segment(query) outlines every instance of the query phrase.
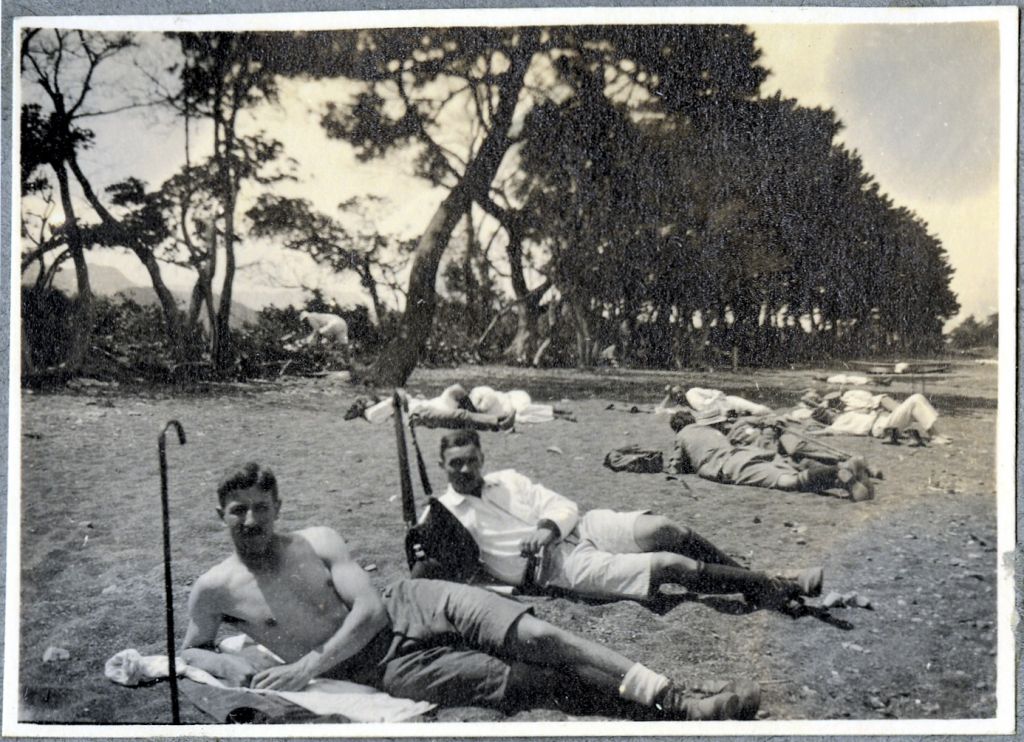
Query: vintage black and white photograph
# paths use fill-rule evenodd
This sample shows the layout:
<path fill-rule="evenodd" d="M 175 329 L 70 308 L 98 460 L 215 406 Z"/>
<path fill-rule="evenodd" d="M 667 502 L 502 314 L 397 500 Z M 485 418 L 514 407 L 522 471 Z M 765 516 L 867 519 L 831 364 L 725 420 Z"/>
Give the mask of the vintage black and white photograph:
<path fill-rule="evenodd" d="M 8 541 L 3 733 L 25 735 L 520 735 L 1012 732 L 1014 719 L 1015 307 L 1018 9 L 773 9 L 760 7 L 378 11 L 266 15 L 21 17 L 14 22 Z"/>

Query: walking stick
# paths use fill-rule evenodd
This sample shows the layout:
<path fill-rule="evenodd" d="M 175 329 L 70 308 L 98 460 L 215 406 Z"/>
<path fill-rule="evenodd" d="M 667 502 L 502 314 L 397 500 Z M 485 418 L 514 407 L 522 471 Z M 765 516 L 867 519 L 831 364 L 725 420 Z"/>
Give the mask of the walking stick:
<path fill-rule="evenodd" d="M 163 531 L 163 551 L 167 638 L 168 673 L 170 686 L 172 722 L 180 725 L 175 654 L 175 640 L 171 564 L 167 468 L 165 439 L 168 428 L 175 428 L 180 445 L 184 445 L 186 441 L 184 430 L 178 421 L 170 420 L 160 434 L 158 440 L 158 446 L 161 481 L 161 496 Z"/>

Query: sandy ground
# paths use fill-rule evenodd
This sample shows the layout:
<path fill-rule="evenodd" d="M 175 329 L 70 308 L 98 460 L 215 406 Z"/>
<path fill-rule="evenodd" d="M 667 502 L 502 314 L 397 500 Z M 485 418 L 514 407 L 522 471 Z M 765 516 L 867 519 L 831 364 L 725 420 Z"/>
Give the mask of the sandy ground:
<path fill-rule="evenodd" d="M 679 680 L 750 675 L 764 683 L 763 711 L 771 719 L 991 717 L 995 712 L 995 367 L 964 363 L 927 387 L 955 444 L 944 447 L 889 447 L 870 439 L 834 438 L 831 442 L 866 457 L 886 473 L 874 502 L 855 504 L 838 498 L 719 485 L 688 476 L 677 482 L 660 475 L 614 474 L 600 465 L 607 450 L 632 442 L 657 449 L 670 446 L 671 434 L 662 418 L 627 411 L 632 404 L 651 407 L 667 382 L 723 388 L 772 405 L 792 403 L 819 372 L 795 371 L 713 375 L 609 370 L 588 373 L 476 367 L 417 371 L 409 390 L 432 394 L 453 380 L 527 389 L 535 398 L 572 410 L 578 423 L 559 421 L 484 437 L 490 467 L 513 467 L 578 501 L 582 507 L 648 508 L 687 524 L 752 566 L 769 569 L 824 564 L 827 590 L 856 591 L 872 600 L 874 608 L 813 611 L 798 617 L 748 608 L 738 596 L 667 595 L 649 606 L 626 600 L 595 605 L 558 598 L 527 598 L 541 617 L 595 639 Z M 392 426 L 342 421 L 343 412 L 361 390 L 329 377 L 253 385 L 219 385 L 188 393 L 125 390 L 100 386 L 54 393 L 23 393 L 20 688 L 22 721 L 98 723 L 156 723 L 170 721 L 167 684 L 128 690 L 103 679 L 103 662 L 122 648 L 162 654 L 164 629 L 157 435 L 168 419 L 180 419 L 189 437 L 186 447 L 169 444 L 175 595 L 179 637 L 183 634 L 189 585 L 225 554 L 228 544 L 215 515 L 215 483 L 227 465 L 253 458 L 274 467 L 284 498 L 282 529 L 328 523 L 348 538 L 358 559 L 380 585 L 406 575 Z M 566 719 L 561 712 L 537 709 L 508 717 L 477 707 L 438 711 L 437 720 Z M 435 488 L 443 482 L 435 454 L 439 431 L 420 432 Z M 51 646 L 67 649 L 70 659 L 43 664 L 43 653 Z M 184 721 L 206 720 L 183 698 Z M 905 382 L 888 390 L 900 399 L 914 389 Z"/>

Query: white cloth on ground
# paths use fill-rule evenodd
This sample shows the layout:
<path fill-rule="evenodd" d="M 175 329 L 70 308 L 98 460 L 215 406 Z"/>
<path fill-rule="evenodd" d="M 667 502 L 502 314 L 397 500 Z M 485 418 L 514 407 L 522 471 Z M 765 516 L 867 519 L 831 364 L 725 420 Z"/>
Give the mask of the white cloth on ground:
<path fill-rule="evenodd" d="M 317 715 L 339 714 L 355 722 L 378 723 L 409 721 L 437 707 L 432 703 L 394 697 L 372 687 L 347 681 L 324 678 L 316 678 L 302 691 L 280 691 L 237 688 L 239 692 L 277 695 Z M 169 664 L 166 655 L 141 656 L 135 649 L 125 649 L 111 657 L 105 665 L 105 674 L 107 678 L 121 685 L 135 686 L 144 681 L 168 677 Z M 190 666 L 180 657 L 175 658 L 176 673 L 196 682 L 223 688 L 228 686 L 206 671 Z M 222 653 L 231 654 L 240 652 L 243 647 L 255 645 L 247 635 L 237 635 L 221 641 L 218 646 Z"/>
<path fill-rule="evenodd" d="M 487 386 L 473 387 L 469 394 L 471 402 L 478 412 L 494 415 L 498 417 L 507 417 L 514 412 L 516 416 L 516 423 L 540 423 L 552 421 L 554 417 L 554 409 L 552 405 L 537 404 L 533 403 L 528 393 L 522 390 L 512 390 L 508 392 L 501 392 Z"/>
<path fill-rule="evenodd" d="M 826 378 L 826 383 L 840 385 L 865 385 L 869 383 L 868 377 L 862 375 L 841 373 L 832 375 Z"/>

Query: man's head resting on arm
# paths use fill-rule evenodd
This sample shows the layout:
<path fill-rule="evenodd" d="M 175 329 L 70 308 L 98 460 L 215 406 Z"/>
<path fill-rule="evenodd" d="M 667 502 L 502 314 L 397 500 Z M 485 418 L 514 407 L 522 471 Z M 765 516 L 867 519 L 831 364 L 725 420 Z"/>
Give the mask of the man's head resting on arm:
<path fill-rule="evenodd" d="M 278 492 L 276 478 L 271 470 L 254 462 L 249 462 L 229 472 L 217 487 L 218 501 L 217 513 L 228 530 L 238 555 L 244 561 L 258 558 L 270 552 L 274 536 L 274 523 L 278 516 L 281 504 Z"/>
<path fill-rule="evenodd" d="M 484 458 L 478 433 L 474 430 L 462 429 L 447 433 L 442 437 L 440 445 L 440 466 L 445 472 L 451 486 L 457 493 L 467 495 L 480 495 L 484 483 L 482 471 Z"/>

